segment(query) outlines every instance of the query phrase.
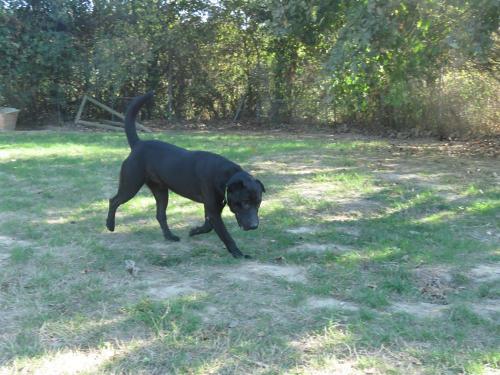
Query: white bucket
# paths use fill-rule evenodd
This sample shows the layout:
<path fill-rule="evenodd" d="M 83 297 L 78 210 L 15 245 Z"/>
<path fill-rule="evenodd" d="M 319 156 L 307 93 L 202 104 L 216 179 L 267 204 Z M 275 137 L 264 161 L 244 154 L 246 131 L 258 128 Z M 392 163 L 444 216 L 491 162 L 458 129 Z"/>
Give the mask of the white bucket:
<path fill-rule="evenodd" d="M 14 108 L 4 107 L 0 107 L 0 131 L 5 130 L 15 130 L 18 115 L 20 111 L 20 110 Z"/>

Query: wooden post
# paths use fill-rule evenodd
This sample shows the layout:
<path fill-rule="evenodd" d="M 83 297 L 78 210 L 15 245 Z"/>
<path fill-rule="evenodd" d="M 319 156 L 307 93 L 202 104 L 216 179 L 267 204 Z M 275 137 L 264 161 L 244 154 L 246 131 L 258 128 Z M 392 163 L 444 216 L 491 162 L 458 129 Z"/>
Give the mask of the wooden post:
<path fill-rule="evenodd" d="M 242 112 L 247 95 L 246 93 L 245 93 L 240 100 L 240 102 L 237 109 L 235 116 L 233 118 L 233 122 L 236 122 L 240 116 L 241 112 Z"/>
<path fill-rule="evenodd" d="M 84 96 L 81 103 L 75 118 L 74 122 L 76 123 L 80 120 L 85 104 L 87 100 L 87 96 L 85 94 Z"/>

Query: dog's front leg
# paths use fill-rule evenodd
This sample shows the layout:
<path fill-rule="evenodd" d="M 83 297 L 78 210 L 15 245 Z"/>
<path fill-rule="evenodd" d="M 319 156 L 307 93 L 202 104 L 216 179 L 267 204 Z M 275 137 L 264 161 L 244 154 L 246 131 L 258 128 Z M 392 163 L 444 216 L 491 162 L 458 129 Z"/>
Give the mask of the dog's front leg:
<path fill-rule="evenodd" d="M 238 258 L 244 257 L 247 258 L 252 258 L 248 255 L 246 255 L 241 252 L 227 230 L 223 221 L 221 217 L 221 212 L 209 212 L 209 220 L 217 234 L 226 247 L 233 257 Z"/>

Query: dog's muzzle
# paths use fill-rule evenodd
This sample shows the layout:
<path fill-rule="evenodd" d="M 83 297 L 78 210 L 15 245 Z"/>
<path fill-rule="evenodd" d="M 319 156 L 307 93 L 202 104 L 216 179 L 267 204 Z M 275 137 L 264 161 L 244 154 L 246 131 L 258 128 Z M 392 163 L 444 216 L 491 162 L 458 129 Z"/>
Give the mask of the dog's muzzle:
<path fill-rule="evenodd" d="M 254 230 L 258 228 L 259 222 L 258 216 L 257 218 L 253 218 L 249 220 L 241 219 L 237 217 L 237 220 L 240 227 L 241 228 L 245 231 Z"/>
<path fill-rule="evenodd" d="M 243 230 L 247 231 L 250 230 L 254 230 L 258 228 L 258 223 L 254 223 L 247 226 L 242 226 Z"/>

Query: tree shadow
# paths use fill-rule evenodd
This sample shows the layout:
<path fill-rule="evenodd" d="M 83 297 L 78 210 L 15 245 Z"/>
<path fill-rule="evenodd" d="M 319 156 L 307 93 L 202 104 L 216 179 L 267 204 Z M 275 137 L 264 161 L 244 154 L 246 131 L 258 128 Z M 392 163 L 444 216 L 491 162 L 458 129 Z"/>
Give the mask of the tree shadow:
<path fill-rule="evenodd" d="M 219 373 L 292 371 L 301 365 L 333 355 L 340 360 L 372 356 L 393 363 L 411 356 L 419 361 L 430 360 L 432 365 L 457 369 L 466 362 L 495 349 L 494 325 L 452 307 L 448 316 L 421 320 L 406 314 L 394 313 L 376 299 L 419 299 L 417 286 L 403 275 L 422 265 L 448 265 L 463 271 L 498 257 L 498 242 L 488 241 L 487 229 L 498 231 L 499 195 L 495 187 L 455 197 L 439 195 L 431 186 L 411 186 L 411 181 L 349 196 L 343 200 L 321 195 L 296 205 L 282 204 L 263 208 L 262 227 L 255 233 L 241 233 L 228 219 L 228 226 L 235 239 L 256 256 L 258 263 L 276 266 L 300 266 L 306 268 L 307 282 L 303 284 L 263 277 L 240 283 L 231 283 L 211 270 L 206 275 L 207 267 L 220 267 L 224 273 L 241 263 L 232 260 L 214 235 L 187 241 L 187 247 L 158 249 L 164 243 L 154 216 L 154 202 L 146 190 L 139 195 L 140 203 L 120 216 L 118 224 L 127 229 L 106 237 L 103 233 L 108 197 L 102 189 L 103 179 L 115 187 L 120 158 L 104 161 L 99 158 L 55 157 L 49 156 L 32 165 L 17 166 L 21 185 L 31 182 L 33 190 L 23 190 L 16 186 L 1 189 L 10 197 L 18 194 L 30 201 L 26 206 L 35 216 L 44 218 L 62 212 L 63 221 L 19 218 L 1 228 L 33 242 L 29 246 L 65 251 L 61 256 L 70 257 L 71 261 L 36 254 L 36 262 L 13 264 L 8 277 L 24 272 L 26 277 L 17 288 L 2 290 L 14 307 L 16 292 L 40 305 L 31 324 L 26 324 L 34 310 L 21 311 L 17 321 L 26 340 L 27 332 L 39 338 L 39 346 L 24 354 L 12 343 L 12 350 L 1 360 L 8 363 L 16 359 L 42 357 L 49 352 L 69 350 L 88 351 L 115 344 L 122 350 L 95 366 L 94 371 L 154 373 L 203 372 L 212 369 Z M 143 290 L 130 293 L 132 278 L 124 270 L 123 259 L 134 259 L 149 271 L 182 281 L 182 272 L 198 273 L 210 286 L 195 293 L 145 303 Z M 264 173 L 280 187 L 269 186 L 268 198 L 284 201 L 278 193 L 292 185 L 310 181 L 321 172 L 337 173 L 326 158 L 318 163 L 318 171 L 280 172 L 279 178 L 271 170 Z M 201 220 L 201 209 L 186 200 L 173 198 L 173 211 L 183 218 L 174 219 L 176 229 L 187 229 L 185 222 Z M 334 297 L 357 303 L 361 307 L 356 311 L 328 308 L 312 310 L 306 306 L 309 296 L 330 297 Z M 345 244 L 347 250 L 341 253 L 291 253 L 290 248 L 304 242 Z M 214 304 L 234 319 L 203 321 L 207 307 Z M 309 233 L 289 233 L 287 229 L 311 224 L 318 231 Z M 479 299 L 457 289 L 458 293 L 450 302 Z M 60 189 L 50 184 L 53 173 L 61 179 Z M 52 267 L 54 273 L 45 280 L 36 277 Z M 456 363 L 448 364 L 446 354 L 456 351 Z M 484 242 L 468 235 L 470 230 L 486 237 Z M 14 213 L 16 204 L 3 203 L 2 207 Z M 169 304 L 175 308 L 161 320 Z M 158 331 L 155 318 L 165 325 Z M 43 166 L 49 163 L 54 164 L 50 171 Z M 32 201 L 42 199 L 43 203 L 32 205 Z M 462 283 L 473 290 L 477 286 Z M 293 162 L 301 162 L 298 154 Z M 373 173 L 359 170 L 369 176 Z"/>

